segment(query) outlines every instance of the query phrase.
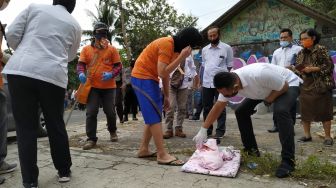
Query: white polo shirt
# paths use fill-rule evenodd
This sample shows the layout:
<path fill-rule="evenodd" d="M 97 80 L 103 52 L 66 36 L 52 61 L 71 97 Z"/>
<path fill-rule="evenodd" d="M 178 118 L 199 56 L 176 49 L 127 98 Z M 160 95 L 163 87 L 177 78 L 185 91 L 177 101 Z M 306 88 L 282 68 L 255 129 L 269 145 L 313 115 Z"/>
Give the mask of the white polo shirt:
<path fill-rule="evenodd" d="M 185 73 L 183 82 L 180 88 L 179 89 L 189 88 L 189 89 L 191 88 L 193 83 L 193 79 L 197 74 L 196 69 L 196 65 L 195 67 L 194 61 L 192 57 L 192 55 L 188 56 L 185 61 L 184 73 Z"/>
<path fill-rule="evenodd" d="M 228 71 L 228 67 L 232 68 L 233 64 L 233 51 L 230 45 L 220 42 L 219 43 L 216 47 L 212 47 L 211 44 L 210 44 L 206 46 L 202 49 L 202 60 L 204 63 L 204 67 L 203 82 L 202 86 L 206 88 L 214 88 L 213 79 L 215 75 L 219 72 Z"/>
<path fill-rule="evenodd" d="M 289 86 L 298 86 L 302 80 L 294 73 L 288 69 L 283 67 L 271 64 L 263 63 L 254 63 L 233 71 L 239 76 L 243 89 L 239 90 L 238 95 L 244 97 L 256 100 L 264 100 L 270 94 L 272 90 L 280 91 L 283 87 L 286 80 Z M 218 96 L 218 101 L 226 102 L 230 100 L 221 94 Z"/>
<path fill-rule="evenodd" d="M 294 63 L 295 63 L 295 55 L 297 55 L 302 49 L 302 47 L 295 45 L 290 45 L 292 46 L 284 47 L 285 48 L 281 47 L 279 48 L 274 51 L 271 63 L 275 65 L 278 65 L 283 67 L 287 67 Z"/>

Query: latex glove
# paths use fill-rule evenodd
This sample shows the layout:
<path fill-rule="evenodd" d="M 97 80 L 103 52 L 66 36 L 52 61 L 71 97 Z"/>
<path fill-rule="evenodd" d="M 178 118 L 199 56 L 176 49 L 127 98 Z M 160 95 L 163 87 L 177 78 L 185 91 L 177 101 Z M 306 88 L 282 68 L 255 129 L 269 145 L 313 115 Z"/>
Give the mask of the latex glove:
<path fill-rule="evenodd" d="M 86 76 L 83 72 L 79 74 L 79 79 L 81 83 L 85 83 L 86 81 Z"/>
<path fill-rule="evenodd" d="M 102 80 L 105 81 L 111 79 L 113 77 L 113 73 L 111 72 L 103 72 Z"/>
<path fill-rule="evenodd" d="M 203 127 L 201 127 L 201 128 L 197 134 L 193 139 L 193 141 L 197 142 L 196 143 L 196 147 L 199 149 L 201 148 L 207 139 L 207 130 L 209 130 Z"/>

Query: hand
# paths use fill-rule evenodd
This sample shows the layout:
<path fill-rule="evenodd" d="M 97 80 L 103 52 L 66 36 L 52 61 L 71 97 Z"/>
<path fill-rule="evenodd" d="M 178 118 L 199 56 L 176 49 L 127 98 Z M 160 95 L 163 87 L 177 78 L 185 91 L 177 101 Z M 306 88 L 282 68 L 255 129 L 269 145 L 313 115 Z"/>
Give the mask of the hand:
<path fill-rule="evenodd" d="M 307 73 L 315 72 L 314 71 L 314 67 L 305 67 L 302 71 L 302 72 Z"/>
<path fill-rule="evenodd" d="M 272 103 L 269 102 L 265 100 L 263 102 L 266 107 L 267 105 L 267 107 L 271 106 Z"/>
<path fill-rule="evenodd" d="M 202 147 L 204 143 L 207 139 L 207 130 L 209 130 L 203 127 L 201 127 L 201 128 L 197 134 L 193 139 L 193 141 L 197 142 L 196 143 L 196 146 L 199 150 Z"/>
<path fill-rule="evenodd" d="M 86 76 L 82 71 L 79 75 L 79 79 L 82 84 L 84 84 L 86 81 Z"/>
<path fill-rule="evenodd" d="M 180 54 L 180 56 L 184 59 L 186 59 L 189 55 L 190 57 L 191 51 L 192 53 L 192 48 L 189 46 L 188 46 L 183 49 L 182 50 Z"/>
<path fill-rule="evenodd" d="M 113 77 L 113 73 L 111 72 L 103 72 L 102 79 L 104 81 L 111 79 Z"/>
<path fill-rule="evenodd" d="M 170 104 L 169 99 L 170 98 L 166 97 L 164 99 L 164 106 L 163 104 L 164 111 L 166 111 L 167 112 L 170 108 Z"/>

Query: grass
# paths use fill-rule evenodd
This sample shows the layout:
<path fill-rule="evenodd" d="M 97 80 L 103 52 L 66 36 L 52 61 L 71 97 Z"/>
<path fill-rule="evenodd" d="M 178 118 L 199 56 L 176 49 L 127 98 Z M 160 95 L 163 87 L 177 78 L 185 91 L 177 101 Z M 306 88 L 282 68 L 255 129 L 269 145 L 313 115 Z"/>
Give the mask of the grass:
<path fill-rule="evenodd" d="M 315 180 L 327 180 L 331 182 L 336 182 L 336 165 L 332 164 L 327 160 L 320 160 L 317 156 L 311 155 L 304 160 L 296 160 L 296 170 L 292 174 L 292 178 L 300 180 L 302 179 Z M 280 158 L 270 153 L 265 153 L 260 157 L 249 156 L 243 152 L 242 157 L 242 169 L 251 172 L 256 175 L 267 175 L 274 176 L 274 173 L 280 163 Z M 257 167 L 251 170 L 247 165 L 250 163 L 256 163 Z"/>

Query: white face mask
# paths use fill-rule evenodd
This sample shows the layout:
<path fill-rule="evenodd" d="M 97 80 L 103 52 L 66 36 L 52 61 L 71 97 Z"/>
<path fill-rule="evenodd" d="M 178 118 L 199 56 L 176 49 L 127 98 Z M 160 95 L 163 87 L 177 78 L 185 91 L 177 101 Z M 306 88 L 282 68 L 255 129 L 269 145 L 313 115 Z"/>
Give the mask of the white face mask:
<path fill-rule="evenodd" d="M 280 41 L 280 46 L 283 47 L 287 47 L 290 43 L 287 41 Z"/>
<path fill-rule="evenodd" d="M 0 11 L 5 9 L 8 5 L 10 1 L 11 0 L 1 0 L 3 1 L 0 0 Z"/>

